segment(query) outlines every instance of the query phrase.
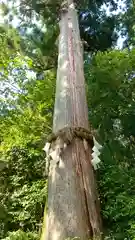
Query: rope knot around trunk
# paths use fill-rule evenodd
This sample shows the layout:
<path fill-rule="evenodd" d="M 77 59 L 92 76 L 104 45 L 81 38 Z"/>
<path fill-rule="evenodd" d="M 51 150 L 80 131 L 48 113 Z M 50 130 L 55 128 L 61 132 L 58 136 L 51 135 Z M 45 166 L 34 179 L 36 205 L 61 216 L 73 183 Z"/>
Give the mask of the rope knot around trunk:
<path fill-rule="evenodd" d="M 69 127 L 65 127 L 57 132 L 58 133 L 53 133 L 48 136 L 46 145 L 45 146 L 43 150 L 46 152 L 46 174 L 47 176 L 49 172 L 51 168 L 51 167 L 58 166 L 58 165 L 61 161 L 61 157 L 63 152 L 67 147 L 70 143 L 71 144 L 74 139 L 77 138 L 81 139 L 83 142 L 84 148 L 87 152 L 88 148 L 88 145 L 90 145 L 93 151 L 92 155 L 93 159 L 92 158 L 91 162 L 95 170 L 98 168 L 98 165 L 100 161 L 99 157 L 98 157 L 100 154 L 99 150 L 101 149 L 101 145 L 99 145 L 97 141 L 96 141 L 92 130 L 90 131 L 84 128 L 80 127 L 72 127 L 74 128 Z"/>
<path fill-rule="evenodd" d="M 66 127 L 62 129 L 57 132 L 58 133 L 53 133 L 48 136 L 47 141 L 48 142 L 50 143 L 54 141 L 59 137 L 59 138 L 63 139 L 63 140 L 67 145 L 71 143 L 73 139 L 79 137 L 77 138 L 86 139 L 90 144 L 92 148 L 94 144 L 93 139 L 93 133 L 90 131 L 84 128 L 80 127 Z"/>

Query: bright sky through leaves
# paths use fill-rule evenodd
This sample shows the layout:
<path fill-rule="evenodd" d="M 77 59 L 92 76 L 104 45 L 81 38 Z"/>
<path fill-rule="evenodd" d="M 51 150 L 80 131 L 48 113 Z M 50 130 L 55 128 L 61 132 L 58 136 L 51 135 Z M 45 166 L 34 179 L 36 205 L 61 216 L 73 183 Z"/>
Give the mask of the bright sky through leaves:
<path fill-rule="evenodd" d="M 105 9 L 107 15 L 109 16 L 110 14 L 114 14 L 116 15 L 121 12 L 124 12 L 125 10 L 126 5 L 125 4 L 123 0 L 118 0 L 118 7 L 116 11 L 110 12 L 109 7 L 108 7 L 104 4 L 102 7 L 102 9 Z M 119 36 L 119 37 L 117 41 L 117 44 L 116 48 L 120 48 L 121 50 L 124 41 L 126 37 L 121 37 L 120 33 Z M 20 22 L 19 18 L 16 16 L 15 15 L 12 21 L 12 26 L 16 28 L 18 25 L 19 27 Z M 39 21 L 37 22 L 36 18 L 32 18 L 34 19 L 32 20 L 37 26 L 42 28 L 43 27 L 44 29 L 45 31 L 45 28 L 44 28 L 42 22 Z M 11 0 L 10 2 L 7 0 L 1 0 L 2 2 L 7 4 L 8 3 L 9 8 L 10 6 L 10 8 L 12 12 L 12 7 L 13 5 Z M 1 12 L 0 15 L 0 22 L 1 24 L 4 23 L 4 19 Z M 19 5 L 20 1 L 16 0 L 15 2 L 14 0 L 14 7 L 20 6 Z M 32 30 L 30 29 L 26 30 L 30 32 Z M 8 16 L 5 18 L 8 19 Z"/>

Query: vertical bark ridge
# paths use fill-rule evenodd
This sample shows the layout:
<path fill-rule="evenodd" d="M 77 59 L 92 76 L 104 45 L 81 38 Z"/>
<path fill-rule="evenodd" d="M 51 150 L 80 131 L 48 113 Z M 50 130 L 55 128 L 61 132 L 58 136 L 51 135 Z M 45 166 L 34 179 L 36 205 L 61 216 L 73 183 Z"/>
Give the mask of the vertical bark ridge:
<path fill-rule="evenodd" d="M 84 181 L 85 190 L 87 202 L 88 210 L 88 212 L 91 224 L 92 230 L 92 234 L 93 238 L 99 238 L 100 240 L 101 234 L 101 221 L 99 213 L 99 205 L 97 200 L 98 198 L 97 190 L 95 182 L 93 169 L 91 163 L 90 161 L 90 163 L 86 165 L 84 161 L 81 162 L 82 166 L 82 169 L 83 173 L 82 173 Z M 92 151 L 89 149 L 90 150 L 84 153 L 87 154 L 86 159 L 91 160 L 91 157 L 89 153 Z M 87 169 L 89 165 L 89 173 Z"/>
<path fill-rule="evenodd" d="M 73 8 L 69 8 L 67 13 L 63 13 L 60 23 L 60 32 L 59 51 L 60 53 L 58 59 L 58 67 L 59 71 L 57 73 L 57 79 L 56 94 L 54 115 L 53 126 L 53 132 L 56 132 L 62 128 L 66 126 L 72 127 L 81 126 L 85 128 L 89 129 L 88 116 L 88 110 L 86 100 L 85 85 L 82 62 L 83 63 L 81 44 L 76 10 Z M 72 4 L 69 5 L 72 6 Z M 83 101 L 83 106 L 82 104 Z"/>
<path fill-rule="evenodd" d="M 79 174 L 78 174 L 80 178 L 80 184 L 82 187 L 81 186 L 82 191 L 84 194 L 84 203 L 82 204 L 85 204 L 86 212 L 86 214 L 88 222 L 88 232 L 91 237 L 92 235 L 92 231 L 91 220 L 90 218 L 88 205 L 87 198 L 86 189 L 84 175 L 83 171 L 82 164 L 79 160 L 80 160 L 79 155 L 79 150 L 78 146 L 79 148 L 77 141 L 76 142 L 77 151 L 76 161 L 77 159 L 76 163 L 78 166 L 79 170 Z M 85 161 L 87 160 L 85 159 L 84 159 Z"/>
<path fill-rule="evenodd" d="M 94 177 L 94 174 L 91 162 L 91 155 L 90 157 L 91 150 L 89 145 L 88 147 L 88 151 L 84 150 L 83 152 L 82 149 L 83 147 L 84 149 L 83 142 L 81 148 L 78 148 L 78 144 L 76 142 L 78 150 L 77 151 L 78 155 L 77 160 L 78 158 L 77 164 L 80 165 L 82 181 L 83 182 L 84 194 L 86 207 L 87 211 L 87 215 L 88 219 L 89 229 L 91 233 L 91 235 L 95 240 L 95 238 L 100 239 L 102 238 L 101 228 L 102 228 L 99 209 L 99 204 L 97 190 Z M 82 156 L 80 159 L 79 155 Z M 89 172 L 88 170 L 89 168 Z"/>

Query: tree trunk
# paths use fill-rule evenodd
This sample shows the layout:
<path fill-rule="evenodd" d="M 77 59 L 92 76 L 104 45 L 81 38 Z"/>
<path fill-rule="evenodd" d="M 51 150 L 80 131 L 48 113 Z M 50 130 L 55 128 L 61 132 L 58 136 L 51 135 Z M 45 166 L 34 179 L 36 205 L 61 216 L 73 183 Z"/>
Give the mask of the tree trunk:
<path fill-rule="evenodd" d="M 98 198 L 93 169 L 91 163 L 91 155 L 92 151 L 90 145 L 87 145 L 87 150 L 82 139 L 76 138 L 67 147 L 62 154 L 60 162 L 52 167 L 49 174 L 48 185 L 48 209 L 46 227 L 46 237 L 43 239 L 50 240 L 64 240 L 68 238 L 78 237 L 82 240 L 93 239 L 101 239 L 101 223 Z M 63 9 L 61 15 L 60 27 L 59 46 L 58 68 L 57 75 L 56 94 L 53 125 L 53 132 L 56 133 L 65 127 L 69 127 L 73 128 L 78 127 L 82 127 L 89 130 L 88 113 L 86 98 L 83 65 L 83 51 L 81 45 L 78 23 L 77 13 L 72 0 L 68 0 L 67 9 Z"/>

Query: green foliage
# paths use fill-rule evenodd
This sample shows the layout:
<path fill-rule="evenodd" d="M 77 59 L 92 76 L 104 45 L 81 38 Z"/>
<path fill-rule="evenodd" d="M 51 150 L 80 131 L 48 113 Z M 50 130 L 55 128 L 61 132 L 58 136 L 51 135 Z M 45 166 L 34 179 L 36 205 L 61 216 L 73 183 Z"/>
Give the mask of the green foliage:
<path fill-rule="evenodd" d="M 120 51 L 116 50 L 104 53 L 99 53 L 92 59 L 91 66 L 87 68 L 86 75 L 88 86 L 89 116 L 94 127 L 98 130 L 99 136 L 99 140 L 103 146 L 102 155 L 101 154 L 102 165 L 98 175 L 99 183 L 99 188 L 101 201 L 103 220 L 106 235 L 109 235 L 109 239 L 134 239 L 135 235 L 134 229 L 135 219 L 135 200 L 134 180 L 135 182 L 134 172 L 135 162 L 134 164 L 135 144 L 135 130 L 134 123 L 135 119 L 134 108 L 135 107 L 134 100 L 135 78 L 134 72 L 135 64 L 135 53 L 134 49 L 130 52 L 126 51 Z"/>
<path fill-rule="evenodd" d="M 133 0 L 128 0 L 130 1 L 126 1 L 126 3 L 127 7 L 125 12 L 123 13 L 125 14 L 120 14 L 120 18 L 119 20 L 122 24 L 122 35 L 125 36 L 126 36 L 126 38 L 124 42 L 124 47 L 128 47 L 129 50 L 130 48 L 130 47 L 135 45 L 135 23 L 134 25 L 135 19 L 135 1 Z"/>
<path fill-rule="evenodd" d="M 9 236 L 1 240 L 38 240 L 39 239 L 37 234 L 32 233 L 28 232 L 30 233 L 26 233 L 20 230 L 17 230 L 19 231 L 9 233 L 8 235 Z"/>
<path fill-rule="evenodd" d="M 32 150 L 29 146 L 29 149 L 24 149 L 14 148 L 5 154 L 5 158 L 8 163 L 6 167 L 1 171 L 0 176 L 0 192 L 1 206 L 3 213 L 0 217 L 0 225 L 1 231 L 0 233 L 2 238 L 8 231 L 16 230 L 20 228 L 26 231 L 33 231 L 37 232 L 41 224 L 41 220 L 43 213 L 44 205 L 46 200 L 47 190 L 47 183 L 43 177 L 44 173 L 44 158 L 43 153 L 36 151 L 36 148 L 32 153 Z"/>
<path fill-rule="evenodd" d="M 106 239 L 134 239 L 135 233 L 135 213 L 134 168 L 135 141 L 134 116 L 134 77 L 135 55 L 134 48 L 131 52 L 118 50 L 102 53 L 99 52 L 91 61 L 91 65 L 85 64 L 85 71 L 87 82 L 89 110 L 89 117 L 92 124 L 99 132 L 99 140 L 103 146 L 101 158 L 102 162 L 101 168 L 97 175 L 99 183 L 99 189 L 101 201 L 103 221 L 105 229 Z M 14 106 L 19 106 L 15 109 L 10 109 L 7 115 L 1 116 L 1 151 L 3 160 L 8 161 L 8 165 L 2 172 L 0 179 L 1 183 L 0 194 L 2 200 L 0 225 L 1 229 L 1 238 L 6 237 L 8 232 L 18 231 L 21 228 L 25 237 L 28 231 L 38 233 L 42 220 L 44 204 L 46 200 L 47 190 L 47 186 L 43 176 L 44 174 L 44 154 L 42 150 L 45 140 L 51 128 L 52 111 L 54 99 L 55 74 L 52 70 L 44 76 L 46 80 L 29 80 L 22 86 L 26 94 L 17 94 L 17 98 L 13 102 Z"/>
<path fill-rule="evenodd" d="M 7 167 L 2 167 L 0 171 L 0 234 L 0 238 L 8 237 L 5 239 L 38 239 L 42 223 L 42 218 L 47 195 L 47 182 L 44 177 L 45 161 L 45 155 L 42 149 L 43 149 L 46 137 L 51 130 L 52 111 L 54 99 L 55 75 L 55 71 L 49 71 L 42 74 L 42 78 L 36 79 L 36 75 L 33 68 L 33 63 L 31 59 L 20 55 L 15 56 L 10 59 L 9 63 L 6 63 L 4 71 L 7 75 L 2 75 L 1 82 L 4 87 L 1 102 L 5 101 L 3 107 L 0 112 L 0 158 L 1 162 L 5 163 Z M 12 77 L 12 86 L 11 84 L 8 91 L 6 85 Z M 8 95 L 4 94 L 7 90 Z"/>
<path fill-rule="evenodd" d="M 59 33 L 58 26 L 60 6 L 62 1 L 55 1 L 55 2 L 51 0 L 42 2 L 44 1 L 31 0 L 29 1 L 23 0 L 16 10 L 15 3 L 10 9 L 12 17 L 11 19 L 14 18 L 14 15 L 17 15 L 21 22 L 21 26 L 19 26 L 19 30 L 24 32 L 25 37 L 25 41 L 23 43 L 24 47 L 22 46 L 24 50 L 31 55 L 36 55 L 29 49 L 35 47 L 40 51 L 42 51 L 42 55 L 48 57 L 52 56 L 50 61 L 56 66 L 57 58 L 57 49 L 55 45 Z M 117 3 L 112 0 L 107 0 L 85 1 L 83 0 L 79 1 L 75 1 L 78 11 L 79 21 L 81 37 L 86 43 L 84 46 L 85 50 L 93 52 L 99 50 L 103 51 L 115 44 L 117 39 L 117 34 L 115 29 L 118 24 L 117 18 L 111 15 L 108 17 L 102 7 L 105 3 L 109 6 L 111 11 L 117 9 Z M 41 27 L 37 27 L 37 24 L 33 23 L 34 18 L 36 18 L 37 22 L 40 22 Z M 31 33 L 28 33 L 27 25 L 32 30 Z M 40 56 L 39 60 L 41 63 L 43 59 Z M 42 67 L 45 67 L 43 63 L 42 63 Z M 29 41 L 29 44 L 25 43 Z M 26 17 L 24 21 L 24 16 Z M 36 38 L 34 37 L 36 33 Z"/>

